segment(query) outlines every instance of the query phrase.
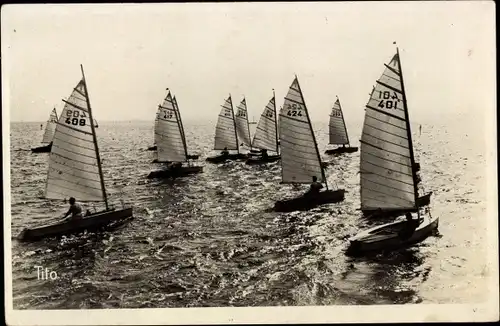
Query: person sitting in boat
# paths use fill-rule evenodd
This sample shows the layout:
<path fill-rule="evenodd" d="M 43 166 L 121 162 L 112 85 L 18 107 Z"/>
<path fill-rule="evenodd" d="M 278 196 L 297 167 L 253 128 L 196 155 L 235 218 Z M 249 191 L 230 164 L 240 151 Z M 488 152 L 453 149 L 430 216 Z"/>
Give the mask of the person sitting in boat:
<path fill-rule="evenodd" d="M 403 228 L 399 231 L 398 235 L 402 240 L 406 240 L 410 238 L 412 236 L 419 224 L 419 220 L 417 220 L 413 219 L 411 213 L 407 212 L 405 215 L 407 221 L 404 224 Z"/>
<path fill-rule="evenodd" d="M 75 198 L 72 197 L 69 199 L 70 207 L 68 211 L 64 216 L 63 219 L 67 217 L 67 216 L 71 214 L 70 218 L 67 220 L 72 221 L 73 221 L 82 219 L 83 215 L 82 214 L 82 207 L 77 203 L 76 202 Z"/>
<path fill-rule="evenodd" d="M 222 150 L 221 155 L 225 157 L 229 156 L 229 150 L 228 152 L 227 147 L 224 147 L 223 152 Z"/>
<path fill-rule="evenodd" d="M 323 185 L 319 182 L 317 181 L 317 177 L 315 176 L 312 177 L 313 182 L 311 183 L 309 191 L 308 190 L 307 194 L 310 195 L 318 194 L 323 187 Z"/>
<path fill-rule="evenodd" d="M 267 159 L 268 157 L 267 149 L 262 149 L 261 151 L 261 155 L 262 159 Z"/>

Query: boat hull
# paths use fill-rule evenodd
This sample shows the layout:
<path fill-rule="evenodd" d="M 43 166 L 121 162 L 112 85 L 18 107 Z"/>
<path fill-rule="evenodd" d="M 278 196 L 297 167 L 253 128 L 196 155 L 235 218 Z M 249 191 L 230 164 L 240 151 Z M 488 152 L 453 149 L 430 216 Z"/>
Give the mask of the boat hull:
<path fill-rule="evenodd" d="M 157 146 L 150 146 L 152 147 L 148 147 L 147 150 L 149 151 L 153 151 L 157 150 Z"/>
<path fill-rule="evenodd" d="M 111 223 L 128 220 L 133 218 L 133 208 L 125 208 L 127 209 L 115 210 L 111 210 L 95 213 L 84 217 L 83 219 L 75 221 L 68 221 L 51 225 L 30 229 L 26 229 L 22 231 L 18 238 L 23 241 L 33 241 L 40 240 L 44 238 L 54 237 L 58 237 L 82 232 L 86 230 L 90 232 L 98 230 L 107 226 Z"/>
<path fill-rule="evenodd" d="M 185 166 L 175 169 L 169 169 L 153 171 L 146 177 L 149 179 L 162 179 L 175 178 L 187 176 L 189 175 L 201 173 L 203 171 L 203 167 L 199 166 Z"/>
<path fill-rule="evenodd" d="M 311 195 L 305 194 L 299 197 L 287 200 L 277 201 L 274 206 L 274 211 L 279 212 L 305 211 L 316 207 L 321 205 L 340 202 L 344 200 L 345 194 L 345 189 L 339 189 L 337 190 L 329 190 L 323 191 L 316 195 Z"/>
<path fill-rule="evenodd" d="M 226 156 L 221 155 L 210 157 L 207 158 L 206 161 L 212 163 L 223 163 L 228 160 L 243 160 L 248 158 L 248 155 L 242 153 L 239 153 L 235 154 L 230 154 Z"/>
<path fill-rule="evenodd" d="M 358 151 L 358 147 L 338 147 L 338 148 L 326 150 L 325 153 L 325 154 L 334 155 L 345 153 L 351 153 L 356 152 Z"/>
<path fill-rule="evenodd" d="M 256 156 L 250 157 L 246 160 L 246 164 L 251 165 L 265 164 L 273 162 L 275 162 L 281 159 L 281 156 L 279 155 L 271 155 L 264 159 L 262 157 Z"/>
<path fill-rule="evenodd" d="M 409 239 L 403 239 L 397 234 L 399 232 L 406 222 L 406 220 L 389 223 L 364 231 L 350 239 L 350 244 L 345 254 L 352 256 L 359 256 L 364 254 L 397 249 L 401 249 L 423 241 L 437 230 L 439 223 L 439 218 L 429 218 L 431 219 L 426 219 L 419 225 Z"/>
<path fill-rule="evenodd" d="M 197 160 L 199 158 L 199 154 L 195 154 L 191 155 L 188 155 L 188 160 Z M 173 162 L 165 161 L 159 162 L 158 159 L 155 159 L 151 162 L 154 163 L 171 163 Z"/>
<path fill-rule="evenodd" d="M 48 144 L 48 145 L 35 148 L 33 148 L 30 150 L 34 153 L 47 153 L 51 151 L 52 143 Z"/>
<path fill-rule="evenodd" d="M 396 217 L 402 215 L 407 212 L 416 212 L 418 208 L 413 208 L 415 209 L 406 209 L 386 211 L 380 209 L 376 210 L 362 210 L 364 216 L 368 218 L 381 218 Z M 422 207 L 428 206 L 430 203 L 430 198 L 432 194 L 432 192 L 429 193 L 423 196 L 419 197 L 417 202 L 419 208 Z"/>

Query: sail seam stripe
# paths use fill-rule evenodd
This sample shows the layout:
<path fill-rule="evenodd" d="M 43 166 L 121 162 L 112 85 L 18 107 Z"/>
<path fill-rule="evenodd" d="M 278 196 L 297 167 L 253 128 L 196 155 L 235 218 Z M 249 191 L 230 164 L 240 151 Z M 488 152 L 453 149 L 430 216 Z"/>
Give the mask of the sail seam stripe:
<path fill-rule="evenodd" d="M 58 170 L 54 168 L 51 169 L 51 170 L 56 173 L 59 171 L 66 173 L 66 175 L 70 175 L 71 177 L 75 177 L 81 179 L 90 181 L 98 183 L 100 183 L 100 180 L 97 180 L 85 177 L 75 175 L 67 172 L 72 170 Z M 50 168 L 49 170 L 49 176 L 50 174 Z M 55 180 L 59 180 L 61 179 L 57 179 Z"/>
<path fill-rule="evenodd" d="M 389 186 L 385 184 L 373 181 L 363 177 L 362 175 L 361 178 L 361 179 L 367 182 L 369 182 L 380 185 L 384 187 L 390 188 L 395 190 L 400 191 L 413 195 L 414 193 L 413 191 L 409 191 L 402 189 L 397 188 L 390 186 Z M 366 188 L 369 189 L 371 188 Z"/>
<path fill-rule="evenodd" d="M 79 152 L 75 152 L 65 148 L 55 145 L 52 146 L 56 148 L 57 148 L 63 151 L 64 151 L 78 155 L 79 155 L 93 159 L 95 159 L 97 158 L 92 156 L 86 155 L 84 154 Z M 81 146 L 75 145 L 75 147 L 79 147 L 82 148 Z"/>
<path fill-rule="evenodd" d="M 401 138 L 407 141 L 409 140 L 406 137 L 396 134 L 390 132 L 383 129 L 381 129 L 367 123 L 365 123 L 365 126 L 375 129 L 387 134 Z M 366 133 L 366 134 L 370 135 L 367 133 Z"/>
<path fill-rule="evenodd" d="M 281 142 L 283 142 L 293 145 L 300 145 L 302 144 L 292 142 L 286 139 L 281 139 Z M 295 152 L 300 152 L 305 154 L 309 154 L 310 155 L 315 156 L 315 153 L 307 152 L 296 149 L 292 150 Z M 283 144 L 282 147 L 283 149 Z"/>
<path fill-rule="evenodd" d="M 72 89 L 77 92 L 79 94 L 85 98 L 86 95 L 82 92 L 76 87 Z"/>
<path fill-rule="evenodd" d="M 84 108 L 79 106 L 80 105 L 75 104 L 63 99 L 63 103 L 64 102 L 73 107 L 88 113 L 88 110 Z M 67 118 L 69 118 L 68 116 Z"/>
<path fill-rule="evenodd" d="M 408 183 L 400 180 L 398 179 L 391 178 L 385 175 L 379 174 L 374 172 L 364 171 L 359 172 L 362 174 L 370 174 L 387 179 L 397 182 L 413 187 L 413 184 Z"/>
<path fill-rule="evenodd" d="M 400 73 L 394 68 L 393 68 L 386 64 L 383 65 L 395 74 L 399 76 Z"/>
<path fill-rule="evenodd" d="M 365 136 L 371 137 L 375 139 L 392 145 L 400 147 L 404 149 L 408 150 L 408 147 L 403 145 L 398 144 L 375 136 L 370 134 L 369 133 L 365 131 L 363 134 Z"/>
<path fill-rule="evenodd" d="M 368 152 L 364 152 L 363 154 L 366 154 L 377 158 L 382 160 L 387 161 L 394 163 L 399 164 L 406 167 L 411 168 L 411 166 L 405 163 L 400 162 L 392 160 L 385 158 L 383 158 Z"/>
<path fill-rule="evenodd" d="M 381 85 L 387 88 L 400 94 L 402 94 L 402 91 L 397 89 L 398 88 L 396 88 L 385 83 L 378 80 L 376 82 Z M 375 100 L 377 100 L 376 98 Z"/>
<path fill-rule="evenodd" d="M 55 137 L 59 133 L 65 135 L 70 138 L 75 138 L 79 140 L 91 143 L 93 143 L 92 141 L 87 139 L 78 137 L 78 136 L 67 133 L 62 130 L 58 130 L 58 132 L 54 134 L 54 137 L 56 139 L 62 140 L 62 138 L 59 138 Z M 93 150 L 94 150 L 94 148 L 90 149 Z M 65 141 L 68 143 L 70 142 Z M 74 143 L 69 143 L 72 144 Z"/>
<path fill-rule="evenodd" d="M 385 121 L 379 119 L 375 117 L 368 114 L 366 116 L 370 118 L 386 124 L 388 124 L 397 128 L 405 131 L 406 133 L 406 127 L 402 127 Z"/>
<path fill-rule="evenodd" d="M 89 163 L 84 162 L 79 160 L 73 159 L 62 155 L 58 153 L 53 152 L 51 153 L 55 155 L 55 156 L 59 156 L 60 157 L 71 161 L 80 163 L 84 165 L 93 166 L 95 166 L 95 164 Z M 60 162 L 59 164 L 61 164 Z"/>
<path fill-rule="evenodd" d="M 86 188 L 93 189 L 101 191 L 103 190 L 101 188 L 97 188 L 84 186 L 81 185 L 67 180 L 61 179 L 53 179 L 48 182 L 48 184 L 53 186 L 62 188 L 78 192 L 89 195 L 96 196 L 95 194 L 90 193 L 80 190 L 76 190 L 73 188 L 66 187 L 62 185 L 55 183 L 55 181 L 63 181 L 74 185 L 81 189 L 81 188 L 85 189 Z M 49 182 L 52 181 L 52 183 Z"/>
<path fill-rule="evenodd" d="M 92 133 L 90 132 L 85 131 L 75 128 L 72 127 L 65 124 L 59 123 L 58 121 L 58 125 L 65 127 L 76 132 L 78 132 L 88 135 L 92 135 Z M 71 135 L 71 137 L 80 138 L 78 137 Z"/>
<path fill-rule="evenodd" d="M 369 196 L 365 194 L 364 194 L 360 196 L 362 196 L 362 198 L 367 198 L 370 200 L 371 200 L 384 203 L 390 206 L 395 208 L 396 209 L 404 209 L 406 208 L 401 208 L 396 205 L 398 204 L 388 202 L 379 198 Z M 376 208 L 371 209 L 373 210 L 377 210 L 382 208 L 378 207 Z"/>
<path fill-rule="evenodd" d="M 98 175 L 100 173 L 93 171 L 91 171 L 75 167 L 69 167 L 73 170 L 78 170 L 87 173 L 94 174 Z M 68 166 L 66 165 L 55 160 L 54 159 L 53 163 L 58 165 L 61 166 Z M 53 153 L 51 153 L 57 156 L 61 156 L 60 155 Z M 55 169 L 56 171 L 56 168 L 52 168 Z"/>
<path fill-rule="evenodd" d="M 395 115 L 378 109 L 370 106 L 368 105 L 366 105 L 366 108 L 370 109 L 382 114 L 389 116 L 393 118 L 401 121 L 405 121 L 405 119 Z"/>
<path fill-rule="evenodd" d="M 303 106 L 304 104 L 300 102 L 290 98 L 286 97 L 285 96 L 285 100 L 288 100 L 296 104 Z M 290 109 L 285 109 L 288 110 Z M 292 109 L 293 111 L 293 108 Z"/>
<path fill-rule="evenodd" d="M 392 154 L 398 155 L 407 158 L 405 159 L 410 159 L 410 157 L 403 154 L 391 151 L 385 149 L 375 145 L 367 142 L 361 139 L 360 142 L 361 143 L 372 147 L 382 151 L 388 152 Z"/>
<path fill-rule="evenodd" d="M 397 199 L 402 201 L 404 202 L 411 203 L 413 202 L 409 201 L 406 199 L 393 195 L 388 194 L 372 188 L 367 188 L 366 190 L 382 194 L 388 197 Z"/>
<path fill-rule="evenodd" d="M 413 175 L 398 171 L 385 167 L 380 166 L 372 162 L 366 161 L 365 162 L 365 163 L 370 164 L 379 168 L 397 173 L 399 173 L 405 175 L 409 177 L 413 177 L 411 176 Z M 380 175 L 381 176 L 385 178 L 389 178 L 388 177 L 384 175 Z M 379 175 L 379 174 L 378 174 L 374 172 L 371 173 L 375 174 Z M 402 182 L 401 180 L 400 182 Z"/>

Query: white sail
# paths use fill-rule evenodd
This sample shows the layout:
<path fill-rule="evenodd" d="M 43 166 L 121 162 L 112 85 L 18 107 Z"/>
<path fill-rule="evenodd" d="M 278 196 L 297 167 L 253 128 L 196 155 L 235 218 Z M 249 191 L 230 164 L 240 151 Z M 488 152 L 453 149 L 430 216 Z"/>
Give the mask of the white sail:
<path fill-rule="evenodd" d="M 170 91 L 160 107 L 160 112 L 158 116 L 158 121 L 156 134 L 157 144 L 157 154 L 159 162 L 182 162 L 187 160 L 181 131 L 178 119 L 178 115 L 174 107 L 173 101 L 170 93 Z"/>
<path fill-rule="evenodd" d="M 259 120 L 253 140 L 252 147 L 274 151 L 278 152 L 277 133 L 276 108 L 275 101 L 275 97 L 273 96 L 265 108 Z"/>
<path fill-rule="evenodd" d="M 176 99 L 175 95 L 173 98 L 173 102 L 174 108 L 176 112 L 178 120 L 180 130 L 183 143 L 183 145 L 186 157 L 188 157 L 187 144 L 187 143 L 183 126 L 181 116 Z"/>
<path fill-rule="evenodd" d="M 154 124 L 154 145 L 156 146 L 158 142 L 158 117 L 160 116 L 161 112 L 161 105 L 158 105 L 158 110 L 157 108 Z"/>
<path fill-rule="evenodd" d="M 248 119 L 248 115 L 245 98 L 244 98 L 237 107 L 237 111 L 235 116 L 235 120 L 237 135 L 240 145 L 244 145 L 250 148 L 251 144 L 251 139 Z"/>
<path fill-rule="evenodd" d="M 402 81 L 400 63 L 397 53 L 386 67 L 375 87 L 366 106 L 364 122 L 361 139 L 361 164 L 360 168 L 361 188 L 361 208 L 367 210 L 377 209 L 390 210 L 415 208 L 415 188 L 412 167 L 410 143 L 408 139 L 409 130 L 405 105 L 403 95 L 404 91 Z"/>
<path fill-rule="evenodd" d="M 97 147 L 95 141 L 95 135 L 91 124 L 89 112 L 89 104 L 86 98 L 86 86 L 83 78 L 73 90 L 65 105 L 57 123 L 51 151 L 49 158 L 49 166 L 45 197 L 49 199 L 66 199 L 73 196 L 78 201 L 105 201 L 105 192 L 99 171 Z"/>
<path fill-rule="evenodd" d="M 232 102 L 230 95 L 225 101 L 218 118 L 215 135 L 215 139 L 214 150 L 223 150 L 225 147 L 228 150 L 237 150 L 239 149 L 235 123 Z"/>
<path fill-rule="evenodd" d="M 308 183 L 312 182 L 312 177 L 316 176 L 319 182 L 325 182 L 324 174 L 321 165 L 319 153 L 317 149 L 316 142 L 300 87 L 296 76 L 291 86 L 288 93 L 285 98 L 284 104 L 280 112 L 280 123 L 279 127 L 280 133 L 282 176 L 283 183 Z"/>
<path fill-rule="evenodd" d="M 330 115 L 329 126 L 329 144 L 340 145 L 349 144 L 349 141 L 342 111 L 339 99 L 337 98 L 336 102 L 335 102 Z"/>
<path fill-rule="evenodd" d="M 48 143 L 52 142 L 52 141 L 55 131 L 58 119 L 56 109 L 54 108 L 51 113 L 47 122 L 43 136 L 42 141 L 42 143 Z"/>

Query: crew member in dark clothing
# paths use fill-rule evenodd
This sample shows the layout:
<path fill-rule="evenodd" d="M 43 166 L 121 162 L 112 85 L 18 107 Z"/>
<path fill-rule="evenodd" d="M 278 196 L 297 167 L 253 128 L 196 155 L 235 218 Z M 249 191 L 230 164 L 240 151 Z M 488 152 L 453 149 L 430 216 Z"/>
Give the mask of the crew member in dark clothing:
<path fill-rule="evenodd" d="M 412 219 L 412 216 L 410 212 L 406 212 L 405 216 L 407 220 L 403 227 L 399 232 L 399 236 L 402 240 L 406 240 L 410 238 L 412 236 L 419 224 L 419 220 Z"/>
<path fill-rule="evenodd" d="M 70 207 L 68 211 L 63 217 L 63 219 L 67 217 L 67 216 L 71 214 L 70 218 L 67 220 L 72 221 L 74 221 L 82 219 L 83 215 L 82 214 L 82 207 L 78 204 L 76 202 L 75 198 L 72 197 L 69 199 Z"/>
<path fill-rule="evenodd" d="M 224 147 L 223 151 L 221 152 L 222 156 L 226 157 L 229 156 L 229 150 L 228 152 L 227 147 Z"/>
<path fill-rule="evenodd" d="M 261 152 L 261 156 L 263 160 L 264 158 L 264 160 L 268 158 L 268 156 L 267 149 L 262 149 Z"/>
<path fill-rule="evenodd" d="M 318 177 L 314 176 L 312 177 L 313 181 L 310 186 L 310 188 L 307 194 L 310 195 L 318 194 L 323 187 L 323 186 L 319 181 L 318 183 L 317 178 Z"/>

